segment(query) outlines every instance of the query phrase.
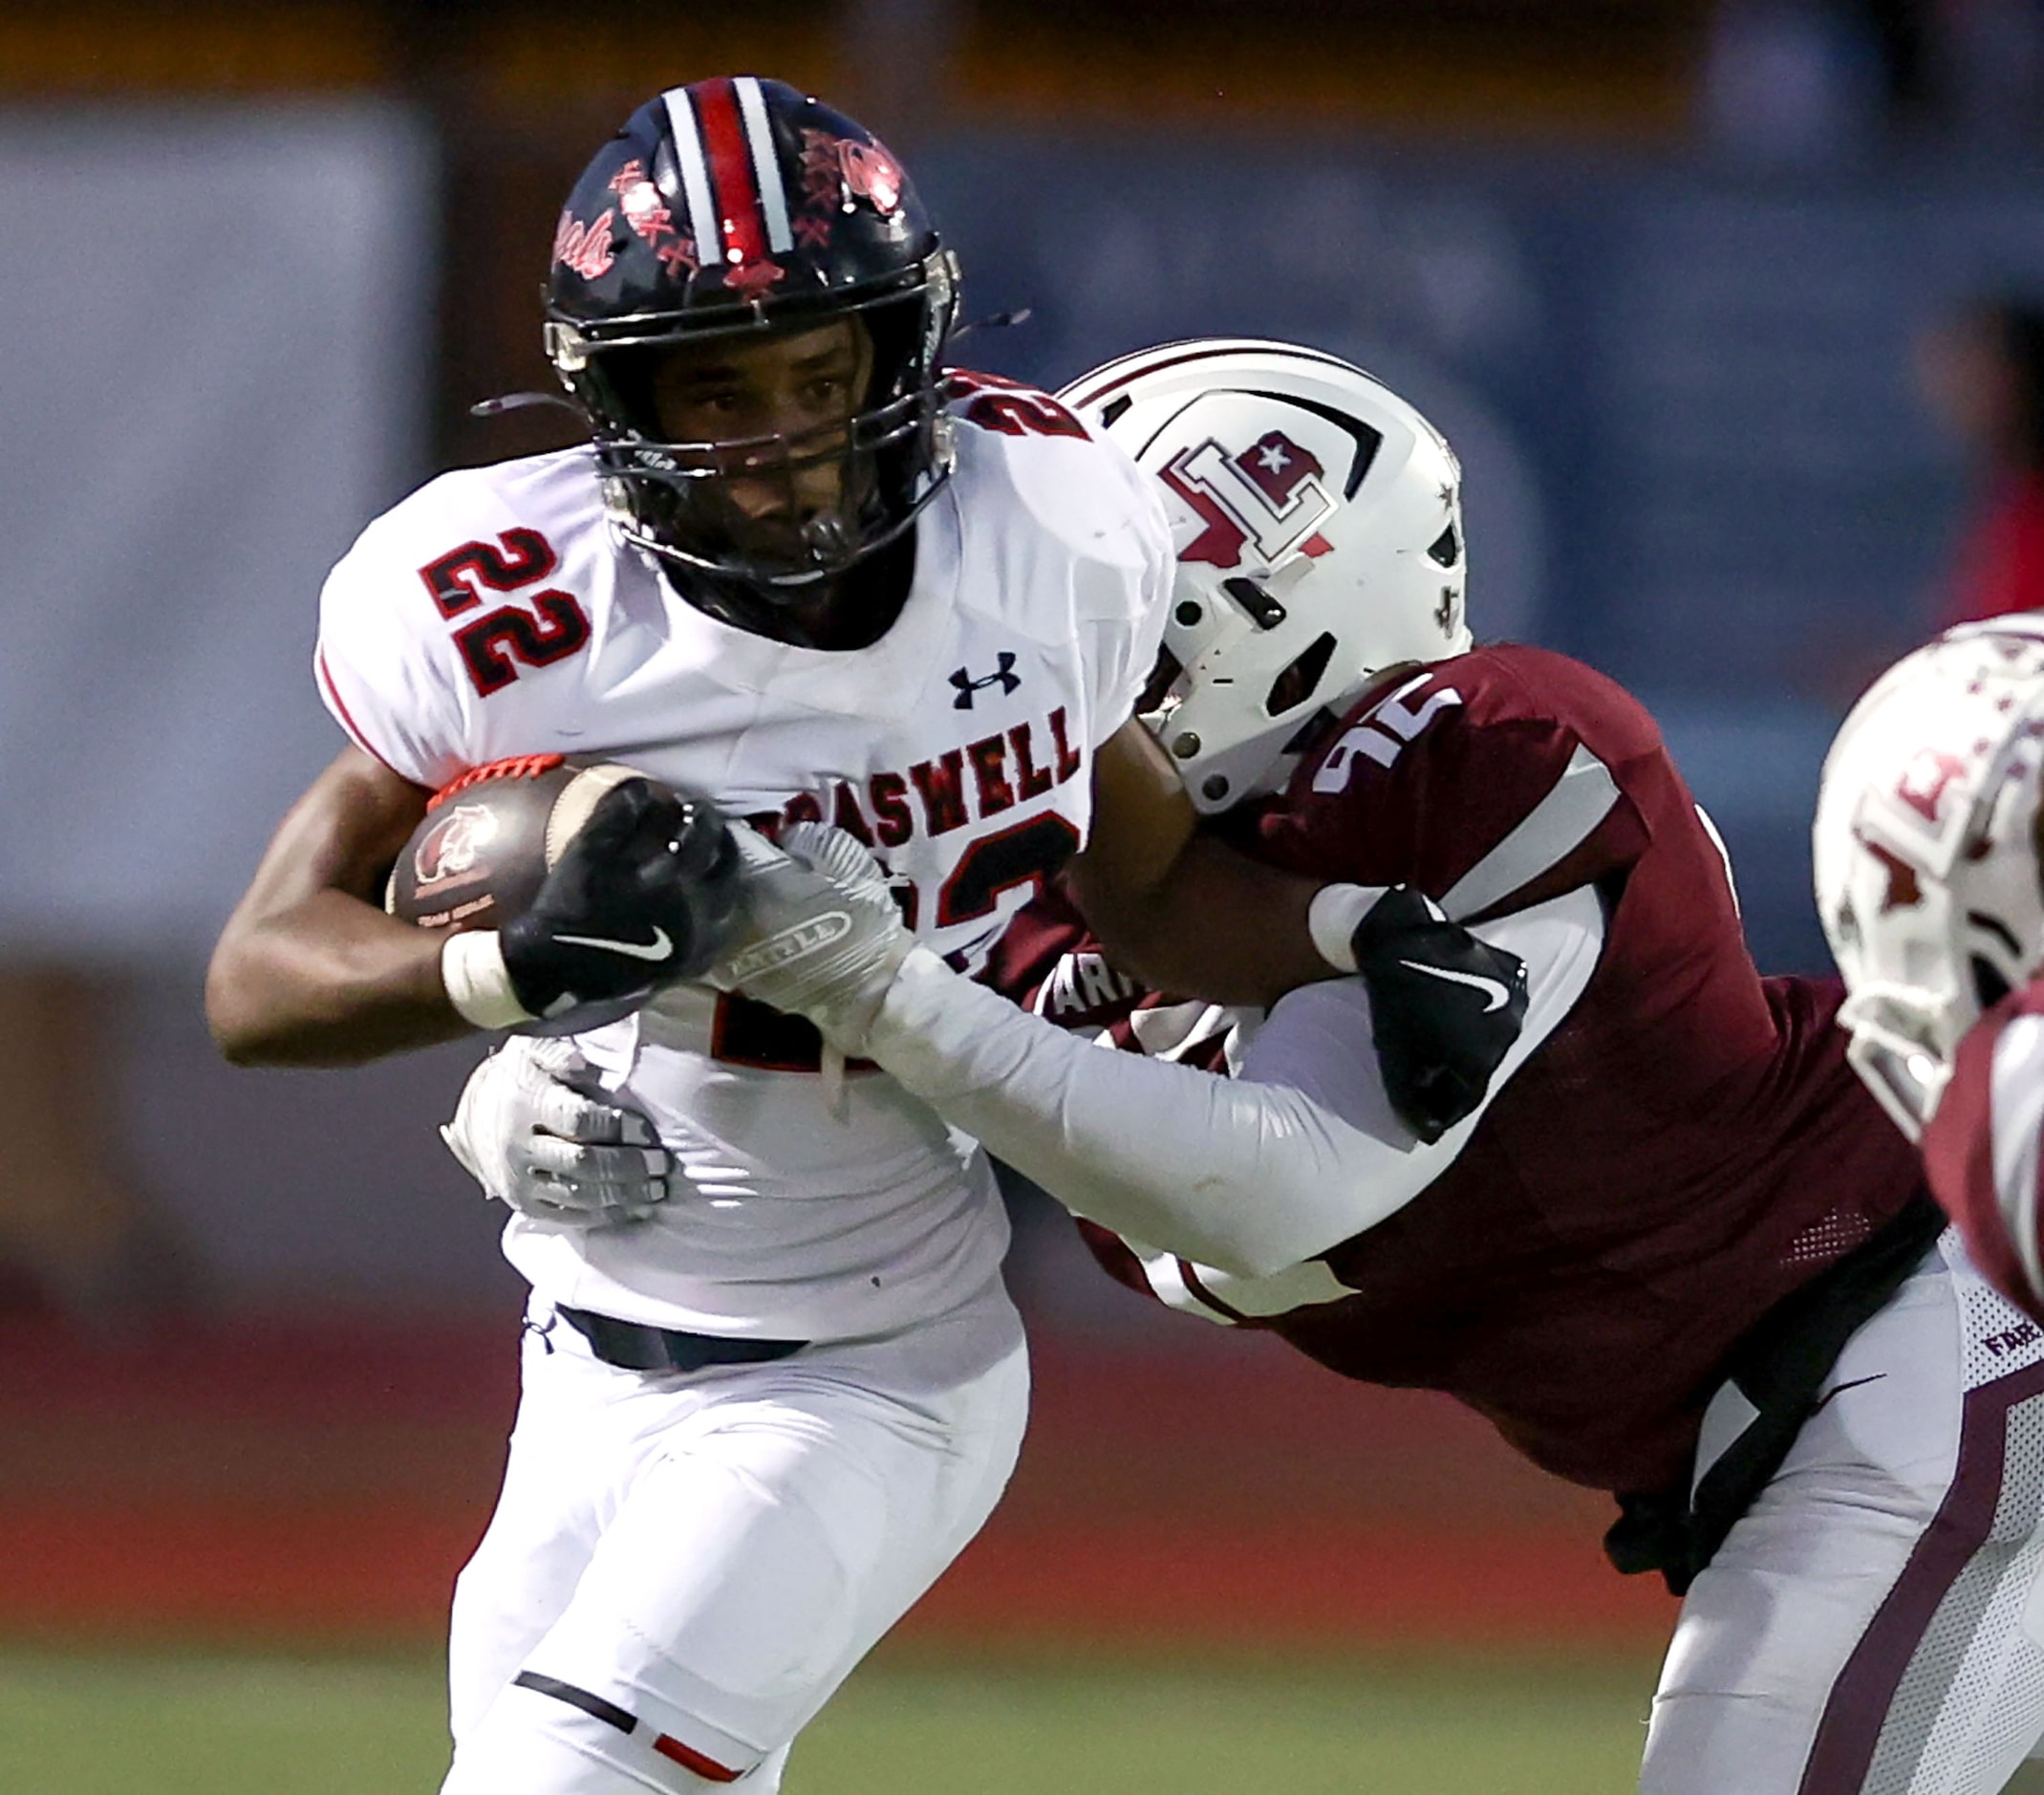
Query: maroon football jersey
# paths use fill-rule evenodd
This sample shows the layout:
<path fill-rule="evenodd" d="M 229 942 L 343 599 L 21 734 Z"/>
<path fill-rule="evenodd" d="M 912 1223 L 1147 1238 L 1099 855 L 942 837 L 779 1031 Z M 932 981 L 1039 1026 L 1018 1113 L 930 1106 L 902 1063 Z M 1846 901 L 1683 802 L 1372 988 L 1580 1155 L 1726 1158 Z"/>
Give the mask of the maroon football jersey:
<path fill-rule="evenodd" d="M 1505 915 L 1590 883 L 1603 898 L 1607 934 L 1597 970 L 1570 1014 L 1498 1093 L 1454 1163 L 1408 1207 L 1323 1256 L 1352 1296 L 1258 1320 L 1333 1370 L 1377 1383 L 1446 1390 L 1485 1415 L 1530 1459 L 1562 1477 L 1613 1491 L 1661 1489 L 1686 1477 L 1701 1413 L 1732 1347 L 1765 1311 L 1896 1216 L 1922 1186 L 1915 1157 L 1844 1063 L 1836 982 L 1759 978 L 1747 950 L 1723 857 L 1648 715 L 1624 690 L 1581 664 L 1543 650 L 1499 645 L 1425 668 L 1366 698 L 1302 764 L 1284 794 L 1228 819 L 1239 846 L 1259 859 L 1324 880 L 1416 886 L 1466 921 Z M 1165 1006 L 1107 970 L 1067 912 L 1046 902 L 1011 933 L 1000 970 L 1009 990 L 1054 1021 L 1105 1025 L 1127 1046 L 1148 1011 Z M 1124 1281 L 1148 1288 L 1140 1265 L 1111 1235 L 1087 1227 L 1097 1254 Z"/>
<path fill-rule="evenodd" d="M 2039 1125 L 2034 1090 L 2038 1054 L 2031 1035 L 2044 1010 L 2044 977 L 2005 997 L 1980 1019 L 1960 1043 L 1949 1081 L 1923 1135 L 1923 1157 L 1933 1193 L 1957 1224 L 1977 1265 L 2004 1292 L 2035 1319 L 2044 1320 L 2044 1306 L 2024 1266 L 2022 1250 L 2012 1232 L 2012 1218 L 2044 1213 L 2037 1197 L 2044 1179 L 2036 1139 Z M 2003 1062 L 2010 1046 L 2019 1049 L 2014 1065 Z"/>

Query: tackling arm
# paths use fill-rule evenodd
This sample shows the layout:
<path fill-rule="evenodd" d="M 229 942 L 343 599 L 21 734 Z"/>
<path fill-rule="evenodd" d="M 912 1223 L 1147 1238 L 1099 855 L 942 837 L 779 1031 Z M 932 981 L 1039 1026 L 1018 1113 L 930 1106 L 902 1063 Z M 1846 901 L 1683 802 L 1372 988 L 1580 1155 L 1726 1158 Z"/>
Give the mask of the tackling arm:
<path fill-rule="evenodd" d="M 1082 1215 L 1115 1231 L 1237 1276 L 1264 1277 L 1317 1255 L 1396 1212 L 1440 1176 L 1459 1153 L 1498 1091 L 1566 1015 L 1593 974 L 1603 933 L 1596 894 L 1581 889 L 1473 932 L 1525 962 L 1531 995 L 1523 1027 L 1495 1070 L 1484 1100 L 1432 1142 L 1424 1142 L 1396 1115 L 1376 1069 L 1368 1003 L 1360 980 L 1306 986 L 1280 1002 L 1255 1039 L 1242 1079 L 1097 1048 L 1016 1008 L 998 994 L 958 978 L 925 949 L 911 954 L 893 982 L 861 1049 L 942 1115 Z"/>
<path fill-rule="evenodd" d="M 1093 833 L 1087 849 L 1070 863 L 1066 876 L 1083 915 L 1113 962 L 1158 990 L 1195 992 L 1218 1004 L 1267 1006 L 1294 986 L 1335 976 L 1307 931 L 1307 907 L 1323 882 L 1253 862 L 1210 834 L 1196 833 L 1197 817 L 1168 757 L 1142 723 L 1132 719 L 1096 751 Z M 1255 917 L 1254 928 L 1232 927 L 1229 919 Z"/>
<path fill-rule="evenodd" d="M 1281 1001 L 1257 1040 L 1273 1082 L 1232 1081 L 1185 1066 L 1099 1049 L 956 973 L 903 928 L 879 868 L 848 834 L 817 825 L 794 825 L 779 850 L 740 830 L 750 940 L 712 975 L 717 983 L 814 1022 L 833 1047 L 872 1059 L 939 1114 L 1090 1221 L 1241 1277 L 1262 1277 L 1314 1256 L 1387 1217 L 1428 1186 L 1457 1155 L 1494 1093 L 1567 1013 L 1594 972 L 1603 937 L 1603 908 L 1593 889 L 1580 888 L 1476 930 L 1449 930 L 1474 952 L 1440 961 L 1430 936 L 1442 926 L 1431 911 L 1394 931 L 1406 977 L 1439 985 L 1438 1005 L 1458 1004 L 1506 1027 L 1410 1030 L 1458 1056 L 1473 1046 L 1480 1063 L 1437 1129 L 1423 1138 L 1399 1114 L 1382 1071 L 1384 1029 L 1409 1002 L 1396 979 L 1310 984 Z M 1331 1070 L 1333 1104 L 1313 1095 L 1317 1073 Z M 1371 1017 L 1373 996 L 1387 1003 L 1386 1019 Z"/>
<path fill-rule="evenodd" d="M 428 793 L 351 746 L 330 765 L 286 815 L 215 948 L 206 982 L 206 1012 L 214 1039 L 226 1058 L 240 1065 L 349 1065 L 458 1037 L 473 1028 L 450 1004 L 441 974 L 441 939 L 387 917 L 377 900 L 380 882 L 426 809 Z"/>

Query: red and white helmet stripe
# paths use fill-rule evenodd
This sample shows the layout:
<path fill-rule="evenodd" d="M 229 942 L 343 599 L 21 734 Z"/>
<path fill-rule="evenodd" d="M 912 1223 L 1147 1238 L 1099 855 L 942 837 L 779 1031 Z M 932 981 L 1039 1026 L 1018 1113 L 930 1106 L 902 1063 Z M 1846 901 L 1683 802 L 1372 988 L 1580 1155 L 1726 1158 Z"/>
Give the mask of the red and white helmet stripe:
<path fill-rule="evenodd" d="M 768 249 L 775 255 L 785 254 L 793 249 L 787 199 L 774 144 L 764 95 L 757 77 L 738 77 L 733 83 L 749 150 L 761 212 L 765 224 Z"/>
<path fill-rule="evenodd" d="M 773 141 L 764 97 L 756 77 L 741 76 L 668 90 L 662 97 L 676 146 L 692 238 L 702 265 L 750 265 L 791 250 L 793 244 L 786 193 Z"/>

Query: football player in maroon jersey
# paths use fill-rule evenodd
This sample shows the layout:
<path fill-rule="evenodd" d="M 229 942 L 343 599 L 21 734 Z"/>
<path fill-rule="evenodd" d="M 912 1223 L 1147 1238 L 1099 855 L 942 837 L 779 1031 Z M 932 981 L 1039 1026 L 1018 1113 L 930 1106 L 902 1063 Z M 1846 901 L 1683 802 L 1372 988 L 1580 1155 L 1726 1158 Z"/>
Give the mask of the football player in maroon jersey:
<path fill-rule="evenodd" d="M 850 838 L 806 829 L 748 849 L 759 943 L 721 974 L 871 1060 L 1075 1210 L 1110 1270 L 1179 1309 L 1277 1333 L 1345 1375 L 1453 1393 L 1540 1465 L 1622 1498 L 1608 1548 L 1623 1569 L 1662 1569 L 1686 1601 L 1656 1701 L 1641 1785 L 1656 1795 L 1834 1795 L 1869 1788 L 2000 1789 L 2044 1730 L 2044 1656 L 2021 1622 L 2043 1569 L 2044 1438 L 2026 1452 L 2020 1397 L 2044 1387 L 2044 1342 L 1981 1276 L 1925 1193 L 1915 1159 L 1847 1068 L 1835 983 L 1759 978 L 1746 950 L 1724 854 L 1640 705 L 1588 667 L 1533 648 L 1472 645 L 1464 624 L 1459 468 L 1427 421 L 1360 371 L 1319 354 L 1261 343 L 1175 344 L 1105 367 L 1064 396 L 1159 479 L 1173 509 L 1181 565 L 1151 722 L 1209 825 L 1167 886 L 1131 897 L 1087 879 L 1077 894 L 1105 944 L 1049 898 L 1007 936 L 1000 974 L 1035 1017 L 914 948 Z"/>

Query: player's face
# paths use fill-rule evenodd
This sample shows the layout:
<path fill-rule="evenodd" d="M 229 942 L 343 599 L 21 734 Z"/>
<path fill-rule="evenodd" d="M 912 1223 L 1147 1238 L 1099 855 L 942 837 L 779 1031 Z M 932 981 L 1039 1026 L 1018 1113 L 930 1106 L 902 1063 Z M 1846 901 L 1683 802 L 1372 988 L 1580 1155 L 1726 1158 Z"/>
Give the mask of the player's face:
<path fill-rule="evenodd" d="M 871 376 L 871 352 L 863 325 L 845 318 L 804 331 L 758 337 L 729 338 L 677 348 L 665 357 L 655 374 L 653 398 L 659 429 L 669 443 L 720 445 L 704 459 L 715 470 L 719 497 L 743 520 L 745 536 L 757 548 L 793 550 L 807 530 L 853 509 L 860 495 L 847 490 L 849 428 Z"/>

